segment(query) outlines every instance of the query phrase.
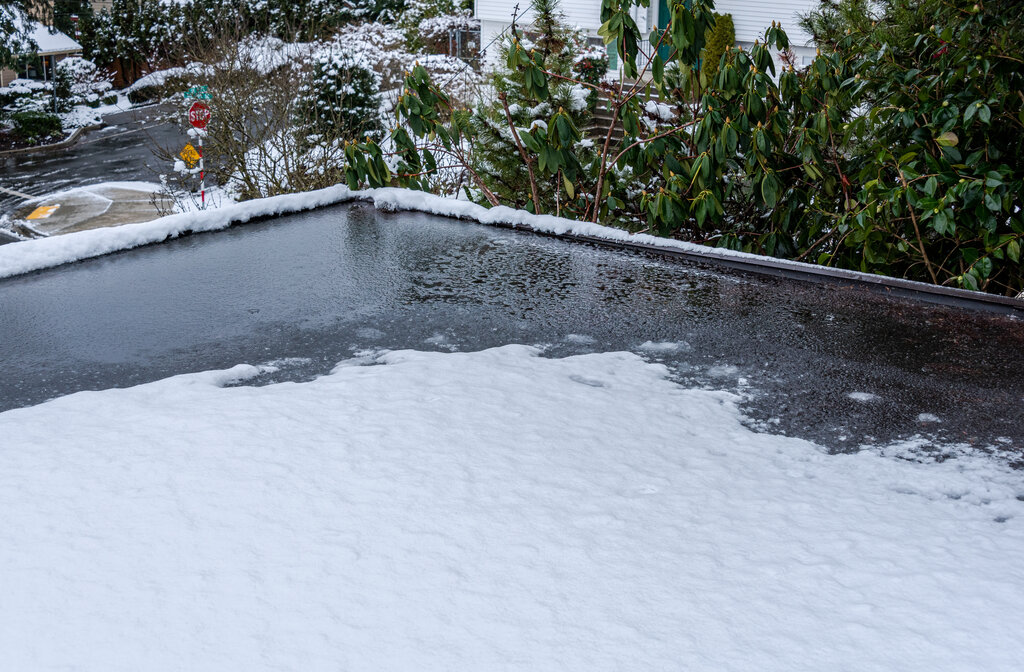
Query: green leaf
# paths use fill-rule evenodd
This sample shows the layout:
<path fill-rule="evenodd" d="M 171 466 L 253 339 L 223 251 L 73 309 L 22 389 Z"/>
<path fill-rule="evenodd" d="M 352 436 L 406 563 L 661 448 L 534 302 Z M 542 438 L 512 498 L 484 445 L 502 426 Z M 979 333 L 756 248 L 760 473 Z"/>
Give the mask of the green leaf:
<path fill-rule="evenodd" d="M 663 78 L 664 64 L 660 55 L 655 55 L 655 56 L 652 62 L 652 77 L 655 83 L 661 84 Z"/>
<path fill-rule="evenodd" d="M 980 102 L 976 103 L 973 103 L 966 106 L 963 116 L 964 123 L 968 124 L 975 115 L 981 104 Z"/>
<path fill-rule="evenodd" d="M 931 218 L 929 225 L 931 228 L 941 235 L 951 235 L 954 230 L 954 224 L 952 219 L 949 215 L 947 210 L 942 210 Z"/>
<path fill-rule="evenodd" d="M 1019 263 L 1020 259 L 1020 245 L 1018 240 L 1014 239 L 1007 244 L 1006 251 L 1007 256 L 1015 263 Z"/>
<path fill-rule="evenodd" d="M 991 112 L 990 108 L 986 105 L 982 105 L 982 107 L 978 108 L 978 117 L 981 122 L 987 125 L 990 124 L 991 118 Z"/>
<path fill-rule="evenodd" d="M 935 142 L 942 147 L 955 147 L 959 141 L 958 137 L 954 132 L 948 131 L 935 138 Z"/>
<path fill-rule="evenodd" d="M 772 175 L 768 173 L 762 181 L 761 186 L 762 197 L 767 208 L 774 208 L 778 200 L 780 186 L 776 178 Z"/>
<path fill-rule="evenodd" d="M 983 278 L 987 278 L 991 273 L 993 265 L 991 258 L 985 257 L 978 260 L 974 265 L 974 270 Z"/>

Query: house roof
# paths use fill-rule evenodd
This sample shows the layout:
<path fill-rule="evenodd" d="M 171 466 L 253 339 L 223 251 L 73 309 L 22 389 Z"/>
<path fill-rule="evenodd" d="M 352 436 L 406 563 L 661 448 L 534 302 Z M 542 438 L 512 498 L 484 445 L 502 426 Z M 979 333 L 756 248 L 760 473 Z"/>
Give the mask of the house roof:
<path fill-rule="evenodd" d="M 77 52 L 82 51 L 82 46 L 73 39 L 62 32 L 55 30 L 51 33 L 51 29 L 36 21 L 29 21 L 27 34 L 37 46 L 35 53 L 42 55 L 59 54 Z"/>

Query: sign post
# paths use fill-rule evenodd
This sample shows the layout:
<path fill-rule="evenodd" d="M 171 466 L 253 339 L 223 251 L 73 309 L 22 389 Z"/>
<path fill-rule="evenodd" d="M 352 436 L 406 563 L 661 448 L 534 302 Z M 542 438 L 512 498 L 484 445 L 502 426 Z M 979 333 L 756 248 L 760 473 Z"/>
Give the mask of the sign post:
<path fill-rule="evenodd" d="M 198 147 L 196 151 L 198 155 L 198 165 L 200 176 L 201 202 L 201 207 L 205 210 L 205 177 L 203 153 L 203 139 L 211 114 L 209 106 L 198 100 L 189 107 L 188 114 L 188 120 L 191 126 L 197 131 Z"/>

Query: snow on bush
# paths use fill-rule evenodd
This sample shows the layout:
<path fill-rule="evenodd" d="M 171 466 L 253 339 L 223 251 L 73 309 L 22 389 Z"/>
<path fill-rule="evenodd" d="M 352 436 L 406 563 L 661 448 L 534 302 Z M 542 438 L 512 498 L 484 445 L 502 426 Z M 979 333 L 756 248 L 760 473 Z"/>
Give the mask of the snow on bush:
<path fill-rule="evenodd" d="M 79 57 L 71 57 L 61 60 L 56 67 L 57 89 L 58 97 L 63 98 L 72 106 L 79 105 L 87 105 L 91 107 L 97 107 L 103 98 L 109 97 L 112 86 L 112 78 L 106 73 L 100 70 L 92 61 Z"/>
<path fill-rule="evenodd" d="M 143 76 L 123 91 L 134 104 L 152 100 L 157 100 L 165 96 L 171 95 L 185 89 L 189 80 L 209 76 L 212 68 L 201 63 L 191 63 L 184 67 L 175 67 L 153 71 Z"/>
<path fill-rule="evenodd" d="M 381 77 L 381 90 L 388 91 L 400 86 L 413 56 L 405 47 L 405 36 L 401 31 L 384 24 L 375 23 L 353 24 L 342 27 L 329 47 L 330 51 L 343 51 L 368 64 Z"/>
<path fill-rule="evenodd" d="M 276 37 L 251 35 L 247 37 L 238 43 L 236 56 L 238 63 L 250 67 L 259 73 L 265 75 L 283 67 L 287 67 L 308 59 L 315 48 L 314 44 L 299 42 L 286 42 Z"/>
<path fill-rule="evenodd" d="M 188 73 L 185 67 L 173 67 L 165 69 L 156 70 L 141 77 L 130 86 L 125 89 L 126 93 L 142 90 L 153 87 L 162 87 L 170 78 L 183 77 Z"/>
<path fill-rule="evenodd" d="M 605 48 L 590 43 L 586 35 L 579 31 L 575 31 L 574 36 L 576 55 L 573 61 L 572 70 L 582 81 L 596 85 L 605 77 L 609 66 L 609 57 Z"/>
<path fill-rule="evenodd" d="M 300 88 L 297 106 L 299 121 L 312 133 L 352 139 L 369 135 L 377 135 L 383 130 L 379 119 L 380 99 L 380 78 L 369 60 L 356 53 L 334 49 L 318 53 L 314 58 L 312 70 Z"/>
<path fill-rule="evenodd" d="M 21 113 L 53 112 L 52 85 L 48 82 L 23 79 L 15 79 L 8 86 L 0 88 L 0 107 L 3 112 L 0 116 L 8 116 Z"/>

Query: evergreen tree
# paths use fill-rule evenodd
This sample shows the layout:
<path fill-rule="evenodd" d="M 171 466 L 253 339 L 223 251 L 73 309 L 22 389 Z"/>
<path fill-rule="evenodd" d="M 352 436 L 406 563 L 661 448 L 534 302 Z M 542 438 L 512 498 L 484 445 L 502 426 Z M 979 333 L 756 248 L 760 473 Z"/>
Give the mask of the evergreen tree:
<path fill-rule="evenodd" d="M 549 120 L 561 110 L 568 115 L 576 129 L 586 129 L 592 125 L 593 118 L 590 103 L 590 89 L 555 77 L 550 81 L 544 101 L 529 92 L 522 70 L 511 70 L 503 65 L 493 72 L 490 83 L 495 93 L 495 99 L 475 109 L 472 119 L 474 142 L 473 160 L 475 169 L 502 203 L 533 210 L 529 168 L 524 162 L 509 123 L 510 117 L 522 141 L 529 144 L 528 134 L 547 134 Z M 545 68 L 556 75 L 575 77 L 574 65 L 578 57 L 587 50 L 586 37 L 566 25 L 558 9 L 558 0 L 532 0 L 534 23 L 530 28 L 505 40 L 501 45 L 500 63 L 506 63 L 514 40 L 519 39 L 522 45 L 543 55 Z M 566 191 L 564 174 L 543 175 L 539 169 L 536 176 L 542 212 L 554 212 L 573 207 Z M 574 148 L 577 164 L 586 164 L 596 159 L 589 140 L 581 139 Z"/>
<path fill-rule="evenodd" d="M 373 70 L 371 65 L 347 52 L 333 51 L 322 53 L 317 57 L 308 79 L 300 88 L 297 106 L 300 132 L 306 135 L 353 140 L 368 136 L 377 138 L 383 130 L 379 118 L 380 96 L 380 76 Z"/>
<path fill-rule="evenodd" d="M 29 18 L 49 23 L 52 18 L 52 5 L 45 0 L 7 0 L 0 7 L 0 67 L 15 65 L 21 54 L 35 50 L 36 46 L 30 38 Z"/>

